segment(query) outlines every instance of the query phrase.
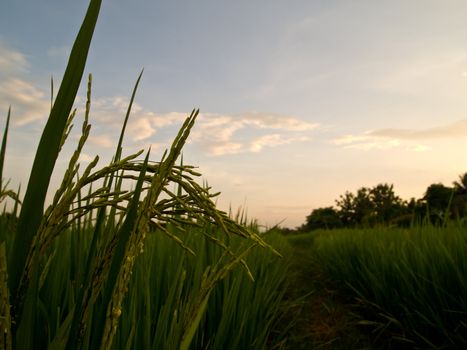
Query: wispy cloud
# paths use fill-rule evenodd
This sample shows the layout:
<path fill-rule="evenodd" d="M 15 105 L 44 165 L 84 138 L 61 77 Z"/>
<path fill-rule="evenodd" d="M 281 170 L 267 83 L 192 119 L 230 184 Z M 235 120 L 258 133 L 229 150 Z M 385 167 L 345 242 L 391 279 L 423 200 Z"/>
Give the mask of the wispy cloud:
<path fill-rule="evenodd" d="M 153 138 L 159 132 L 170 127 L 180 125 L 188 115 L 187 113 L 178 113 L 174 112 L 168 113 L 157 113 L 146 110 L 137 103 L 133 103 L 129 121 L 125 133 L 125 140 L 138 147 L 145 147 L 151 144 L 155 145 Z M 124 118 L 126 114 L 129 102 L 129 98 L 118 96 L 98 98 L 92 99 L 90 116 L 91 122 L 94 126 L 93 131 L 101 140 L 98 142 L 105 142 L 105 148 L 108 144 L 115 143 L 121 130 Z M 85 102 L 83 98 L 79 98 L 77 105 L 79 110 L 84 110 Z"/>
<path fill-rule="evenodd" d="M 385 150 L 390 149 L 397 148 L 401 147 L 401 142 L 397 139 L 384 137 L 372 136 L 367 133 L 362 135 L 347 135 L 337 138 L 332 141 L 335 145 L 350 149 L 355 149 L 368 151 L 369 150 Z"/>
<path fill-rule="evenodd" d="M 47 116 L 50 110 L 50 102 L 48 101 L 44 92 L 25 80 L 11 77 L 11 78 L 2 79 L 0 82 L 0 106 L 12 106 L 12 110 L 13 120 L 16 125 L 23 125 L 31 123 L 31 122 L 43 119 Z"/>
<path fill-rule="evenodd" d="M 282 145 L 310 140 L 309 132 L 317 128 L 319 124 L 306 122 L 292 116 L 267 113 L 248 112 L 250 113 L 232 115 L 211 113 L 201 113 L 188 141 L 198 146 L 208 154 L 214 156 L 243 153 L 257 153 L 268 147 L 276 147 Z M 161 134 L 167 137 L 167 131 L 177 129 L 187 117 L 188 113 L 173 112 L 167 113 L 157 113 L 146 110 L 139 105 L 134 103 L 125 138 L 136 145 L 146 146 L 152 143 L 155 136 Z M 105 128 L 98 128 L 97 132 L 104 135 L 111 133 L 116 134 L 120 129 L 128 104 L 128 99 L 121 97 L 112 97 L 110 98 L 99 98 L 92 102 L 91 113 L 91 118 L 99 124 L 104 124 Z M 106 147 L 110 138 L 103 137 L 98 141 L 106 143 L 101 146 Z M 267 131 L 274 131 L 268 134 Z"/>
<path fill-rule="evenodd" d="M 262 129 L 281 129 L 291 131 L 306 131 L 315 129 L 320 125 L 317 123 L 311 123 L 300 120 L 295 117 L 291 116 L 277 114 L 259 113 L 246 113 L 239 116 L 239 118 L 244 125 L 250 125 L 255 126 Z"/>
<path fill-rule="evenodd" d="M 88 138 L 87 142 L 91 145 L 94 146 L 101 148 L 111 148 L 116 146 L 116 140 L 113 140 L 109 135 L 103 134 L 96 136 L 91 134 Z"/>
<path fill-rule="evenodd" d="M 142 117 L 137 119 L 129 125 L 128 132 L 132 134 L 134 138 L 134 141 L 140 141 L 145 140 L 151 137 L 155 133 L 156 129 L 152 126 L 151 119 L 146 117 Z"/>
<path fill-rule="evenodd" d="M 82 163 L 90 163 L 93 159 L 94 161 L 94 157 L 89 155 L 85 153 L 81 153 L 79 158 L 79 162 Z"/>
<path fill-rule="evenodd" d="M 408 129 L 392 128 L 375 130 L 368 133 L 370 136 L 394 138 L 410 140 L 433 139 L 467 137 L 467 119 L 463 119 L 452 123 L 435 127 L 417 130 L 418 129 Z"/>
<path fill-rule="evenodd" d="M 29 66 L 28 62 L 24 54 L 10 48 L 0 41 L 0 74 L 4 75 L 21 72 L 26 70 Z"/>
<path fill-rule="evenodd" d="M 194 131 L 192 137 L 193 141 L 197 143 L 211 155 L 215 156 L 251 152 L 256 153 L 262 150 L 266 147 L 276 147 L 282 145 L 309 140 L 308 132 L 319 127 L 318 123 L 311 123 L 303 121 L 295 117 L 276 114 L 262 113 L 248 113 L 237 115 L 223 115 L 206 113 L 200 116 L 199 122 Z M 275 130 L 273 134 L 263 134 L 265 130 Z"/>
<path fill-rule="evenodd" d="M 26 72 L 29 65 L 26 58 L 23 54 L 8 47 L 0 41 L 0 105 L 6 108 L 11 105 L 12 109 L 13 123 L 17 125 L 24 125 L 34 121 L 42 119 L 46 117 L 50 109 L 50 103 L 47 99 L 45 93 L 23 78 L 22 75 Z"/>
<path fill-rule="evenodd" d="M 286 144 L 297 142 L 301 142 L 310 140 L 310 138 L 306 136 L 292 137 L 285 137 L 279 134 L 273 134 L 269 135 L 266 135 L 259 137 L 252 141 L 249 148 L 251 152 L 259 152 L 265 147 L 274 147 Z"/>
<path fill-rule="evenodd" d="M 434 127 L 422 129 L 414 129 L 388 128 L 369 131 L 358 135 L 347 135 L 337 138 L 332 141 L 335 145 L 347 148 L 366 150 L 377 149 L 382 149 L 403 148 L 407 150 L 419 152 L 429 150 L 429 146 L 417 142 L 439 139 L 443 139 L 462 138 L 467 137 L 467 118 L 451 123 Z"/>

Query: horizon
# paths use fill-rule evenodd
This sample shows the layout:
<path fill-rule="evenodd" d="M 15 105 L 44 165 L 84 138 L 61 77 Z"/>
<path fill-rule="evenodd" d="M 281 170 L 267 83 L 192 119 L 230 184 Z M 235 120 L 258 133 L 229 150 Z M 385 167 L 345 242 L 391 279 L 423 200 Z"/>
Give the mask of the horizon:
<path fill-rule="evenodd" d="M 93 74 L 90 122 L 93 127 L 81 160 L 86 163 L 96 155 L 101 157 L 100 166 L 109 160 L 114 150 L 133 86 L 140 71 L 144 68 L 124 144 L 124 155 L 151 146 L 157 161 L 192 108 L 201 108 L 201 113 L 184 150 L 184 163 L 197 166 L 215 192 L 222 192 L 217 202 L 222 210 L 244 208 L 249 217 L 264 225 L 272 226 L 284 220 L 283 227 L 300 226 L 314 208 L 332 206 L 341 194 L 381 183 L 393 184 L 396 194 L 405 199 L 421 197 L 431 183 L 452 184 L 467 168 L 462 150 L 467 146 L 467 99 L 463 97 L 467 87 L 467 24 L 462 15 L 467 8 L 467 3 L 460 1 L 445 3 L 425 0 L 423 8 L 414 2 L 396 1 L 345 3 L 334 1 L 299 1 L 286 5 L 280 1 L 270 1 L 265 5 L 243 1 L 233 3 L 176 1 L 161 4 L 143 0 L 130 4 L 121 0 L 103 1 L 85 72 Z M 12 178 L 10 188 L 26 185 L 38 141 L 50 108 L 50 76 L 56 92 L 88 2 L 48 0 L 40 4 L 7 0 L 0 15 L 0 110 L 3 126 L 10 104 L 12 110 L 4 173 L 6 179 Z M 76 143 L 76 134 L 72 134 L 57 163 L 50 187 L 55 189 L 67 158 Z M 74 131 L 80 130 L 87 79 L 83 79 L 76 103 L 78 109 Z"/>

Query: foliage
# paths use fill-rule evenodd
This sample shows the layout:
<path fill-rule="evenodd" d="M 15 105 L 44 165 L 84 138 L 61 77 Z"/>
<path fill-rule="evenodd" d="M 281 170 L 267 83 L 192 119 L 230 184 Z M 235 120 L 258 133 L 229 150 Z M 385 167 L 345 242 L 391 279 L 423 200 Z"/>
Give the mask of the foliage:
<path fill-rule="evenodd" d="M 310 215 L 306 219 L 306 224 L 302 228 L 303 231 L 309 231 L 322 228 L 329 229 L 339 228 L 343 226 L 341 218 L 337 210 L 332 207 L 326 207 L 322 208 L 314 209 Z"/>
<path fill-rule="evenodd" d="M 202 228 L 185 226 L 183 231 L 169 224 L 166 229 L 184 241 L 188 248 L 196 252 L 195 256 L 180 248 L 176 242 L 159 230 L 149 232 L 145 242 L 144 253 L 135 258 L 134 268 L 128 286 L 128 292 L 122 303 L 119 323 L 112 345 L 112 349 L 180 349 L 184 328 L 190 320 L 193 310 L 203 293 L 203 285 L 207 273 L 228 263 L 230 259 L 220 245 L 213 245 L 205 235 L 205 231 L 229 246 L 232 252 L 242 254 L 249 246 L 248 241 L 236 236 L 229 238 L 215 225 L 208 225 Z M 280 341 L 272 337 L 271 330 L 278 327 L 277 323 L 281 314 L 281 302 L 286 286 L 287 266 L 270 251 L 257 247 L 249 250 L 245 259 L 255 278 L 254 282 L 239 268 L 233 269 L 211 292 L 206 309 L 195 332 L 190 349 L 267 349 L 266 343 Z M 61 328 L 54 325 L 62 324 L 67 318 L 67 308 L 72 305 L 74 295 L 80 292 L 76 275 L 82 275 L 84 268 L 78 263 L 88 256 L 93 230 L 75 231 L 76 226 L 59 237 L 53 245 L 57 248 L 39 294 L 42 307 L 42 334 L 53 341 L 48 348 L 53 348 L 60 336 Z M 264 237 L 270 244 L 283 247 L 281 251 L 286 255 L 288 246 L 284 238 L 278 234 Z M 86 329 L 82 347 L 87 349 L 92 341 L 93 329 Z M 98 310 L 102 301 L 98 299 L 93 310 Z"/>
<path fill-rule="evenodd" d="M 371 188 L 362 187 L 358 189 L 356 195 L 347 192 L 336 201 L 336 204 L 339 209 L 339 213 L 343 221 L 348 226 L 373 226 L 376 224 L 387 224 L 401 214 L 403 202 L 394 192 L 393 185 L 383 184 L 379 184 Z"/>
<path fill-rule="evenodd" d="M 110 349 L 119 331 L 123 313 L 134 320 L 136 309 L 124 307 L 132 297 L 144 299 L 136 300 L 139 312 L 159 286 L 147 289 L 151 276 L 147 274 L 137 287 L 131 288 L 132 274 L 149 237 L 157 227 L 159 235 L 166 235 L 186 254 L 196 254 L 187 244 L 191 228 L 215 227 L 215 229 L 200 229 L 198 234 L 210 243 L 198 249 L 215 249 L 218 255 L 204 255 L 218 259 L 201 265 L 192 281 L 197 287 L 196 293 L 188 293 L 183 300 L 176 299 L 164 312 L 175 317 L 175 323 L 166 348 L 188 349 L 201 325 L 215 287 L 237 266 L 241 266 L 248 277 L 254 279 L 245 258 L 257 247 L 269 247 L 269 253 L 278 254 L 258 233 L 247 229 L 216 208 L 210 188 L 201 187 L 194 179 L 200 175 L 192 166 L 176 163 L 199 113 L 195 109 L 181 127 L 172 144 L 158 162 L 151 161 L 149 150 L 143 160 L 138 158 L 143 151 L 122 158 L 122 141 L 141 74 L 134 88 L 115 154 L 110 164 L 96 170 L 98 156 L 81 171 L 78 159 L 91 130 L 89 119 L 91 104 L 91 75 L 89 79 L 86 106 L 80 137 L 75 151 L 70 159 L 61 184 L 56 191 L 51 204 L 44 211 L 46 195 L 55 163 L 72 127 L 76 112 L 72 108 L 82 77 L 91 40 L 101 5 L 101 0 L 91 0 L 85 17 L 72 49 L 62 82 L 39 143 L 23 201 L 2 182 L 0 200 L 11 197 L 15 201 L 12 218 L 2 214 L 0 222 L 0 317 L 3 334 L 0 347 L 24 349 L 40 348 L 61 349 Z M 178 297 L 177 293 L 192 287 L 186 284 L 183 273 L 174 277 L 172 297 Z M 9 111 L 0 154 L 0 173 L 2 173 L 10 113 Z M 236 235 L 244 242 L 238 249 L 231 245 Z M 183 307 L 177 317 L 177 309 L 169 309 L 182 301 Z M 130 329 L 125 347 L 129 346 L 134 329 Z M 173 269 L 182 268 L 175 260 Z M 134 288 L 145 288 L 143 295 Z M 144 337 L 159 336 L 149 332 Z"/>
<path fill-rule="evenodd" d="M 431 222 L 439 224 L 443 222 L 449 215 L 449 209 L 452 199 L 454 193 L 453 188 L 447 187 L 440 183 L 436 184 L 431 184 L 427 189 L 423 198 L 427 205 L 429 216 Z"/>
<path fill-rule="evenodd" d="M 351 294 L 362 308 L 361 313 L 367 317 L 361 323 L 374 326 L 381 333 L 392 333 L 394 339 L 402 340 L 411 347 L 422 344 L 424 348 L 464 348 L 467 344 L 467 305 L 465 297 L 467 293 L 467 262 L 466 249 L 467 235 L 465 230 L 457 226 L 445 228 L 430 226 L 419 226 L 407 229 L 338 230 L 321 234 L 315 241 L 317 258 L 327 273 Z"/>

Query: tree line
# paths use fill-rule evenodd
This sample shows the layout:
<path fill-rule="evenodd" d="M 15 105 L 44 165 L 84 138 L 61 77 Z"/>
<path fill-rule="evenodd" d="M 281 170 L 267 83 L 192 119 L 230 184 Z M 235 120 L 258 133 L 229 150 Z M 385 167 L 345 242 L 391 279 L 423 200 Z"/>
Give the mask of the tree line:
<path fill-rule="evenodd" d="M 318 229 L 353 228 L 359 228 L 383 226 L 396 226 L 407 227 L 414 223 L 428 222 L 434 225 L 441 225 L 450 220 L 463 220 L 467 215 L 467 173 L 460 175 L 458 181 L 454 181 L 451 186 L 446 186 L 441 183 L 435 183 L 428 186 L 422 198 L 406 200 L 401 199 L 395 192 L 392 184 L 382 183 L 372 187 L 361 187 L 355 193 L 348 191 L 335 200 L 335 206 L 322 207 L 315 209 L 307 216 L 306 221 L 298 230 L 307 231 Z"/>

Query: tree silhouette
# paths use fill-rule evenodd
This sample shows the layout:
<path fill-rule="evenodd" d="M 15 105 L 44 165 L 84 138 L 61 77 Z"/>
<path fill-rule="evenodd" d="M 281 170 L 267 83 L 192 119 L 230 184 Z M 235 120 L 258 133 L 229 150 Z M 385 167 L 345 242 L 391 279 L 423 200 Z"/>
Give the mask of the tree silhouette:
<path fill-rule="evenodd" d="M 454 188 L 447 187 L 440 183 L 431 184 L 427 189 L 423 198 L 427 205 L 430 219 L 433 224 L 440 224 L 447 219 L 446 215 L 449 215 L 450 211 L 450 205 L 453 198 L 454 192 Z"/>
<path fill-rule="evenodd" d="M 456 192 L 456 193 L 463 194 L 467 194 L 467 171 L 466 173 L 459 175 L 459 180 L 453 182 L 454 188 Z"/>
<path fill-rule="evenodd" d="M 301 226 L 301 230 L 311 230 L 319 228 L 362 227 L 373 227 L 377 225 L 388 225 L 409 226 L 413 223 L 421 222 L 428 216 L 432 224 L 442 224 L 448 219 L 455 219 L 459 220 L 467 217 L 467 172 L 459 175 L 458 180 L 453 182 L 453 187 L 445 186 L 441 183 L 435 183 L 428 186 L 423 197 L 419 199 L 412 198 L 407 202 L 396 195 L 392 184 L 382 183 L 371 188 L 361 187 L 354 193 L 347 191 L 335 201 L 336 207 L 327 207 L 315 209 L 307 217 L 306 223 Z"/>
<path fill-rule="evenodd" d="M 308 231 L 318 229 L 330 229 L 339 228 L 343 226 L 342 222 L 339 216 L 337 211 L 332 207 L 327 207 L 323 208 L 314 209 L 311 214 L 307 216 L 305 225 L 301 229 L 304 231 Z"/>
<path fill-rule="evenodd" d="M 388 224 L 393 220 L 406 213 L 404 201 L 400 197 L 396 195 L 392 184 L 379 184 L 371 188 L 363 187 L 357 190 L 356 194 L 348 192 L 341 196 L 336 202 L 342 222 L 347 226 L 374 226 L 380 224 Z"/>
<path fill-rule="evenodd" d="M 393 185 L 383 184 L 379 184 L 370 190 L 370 199 L 373 204 L 375 213 L 374 215 L 376 223 L 383 224 L 389 224 L 391 221 L 404 214 L 404 201 L 400 197 L 395 194 L 394 190 Z"/>
<path fill-rule="evenodd" d="M 451 211 L 454 218 L 459 220 L 467 215 L 467 173 L 459 175 L 459 180 L 453 182 L 454 190 L 454 195 L 451 207 L 452 207 Z"/>

